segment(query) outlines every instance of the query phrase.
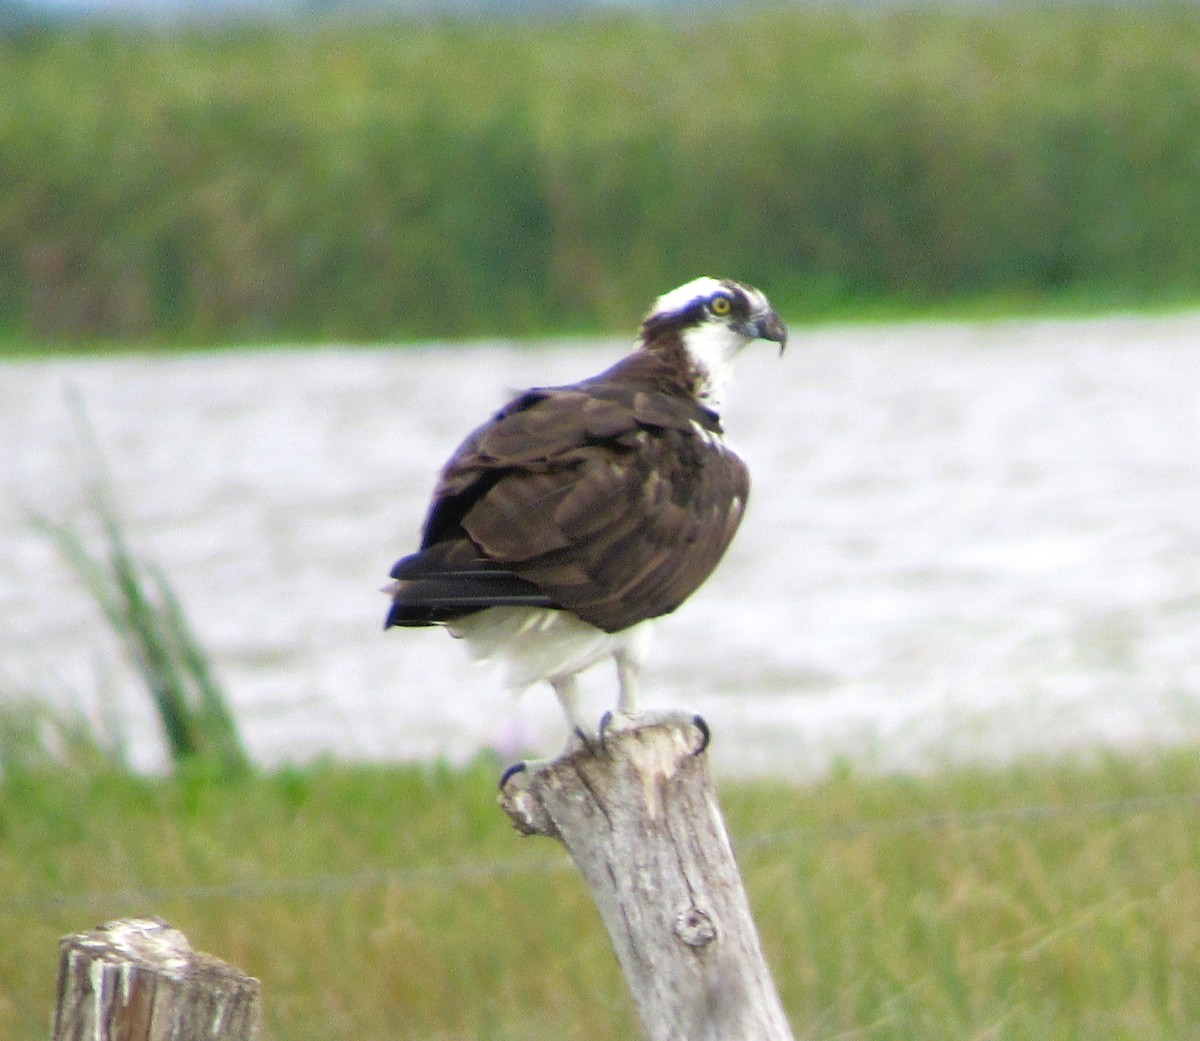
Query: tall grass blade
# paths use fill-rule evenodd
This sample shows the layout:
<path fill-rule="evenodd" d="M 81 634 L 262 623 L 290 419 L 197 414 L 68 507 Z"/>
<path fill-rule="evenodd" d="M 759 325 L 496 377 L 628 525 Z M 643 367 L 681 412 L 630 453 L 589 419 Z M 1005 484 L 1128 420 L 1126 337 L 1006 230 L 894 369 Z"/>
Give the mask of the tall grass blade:
<path fill-rule="evenodd" d="M 89 504 L 100 525 L 104 544 L 103 554 L 92 554 L 81 531 L 34 513 L 31 523 L 51 541 L 80 579 L 107 619 L 154 704 L 171 755 L 176 764 L 202 762 L 229 773 L 245 770 L 250 763 L 224 692 L 172 586 L 158 565 L 138 558 L 129 543 L 114 504 L 113 486 L 103 459 L 77 399 L 72 399 L 72 408 L 94 477 L 88 491 Z"/>

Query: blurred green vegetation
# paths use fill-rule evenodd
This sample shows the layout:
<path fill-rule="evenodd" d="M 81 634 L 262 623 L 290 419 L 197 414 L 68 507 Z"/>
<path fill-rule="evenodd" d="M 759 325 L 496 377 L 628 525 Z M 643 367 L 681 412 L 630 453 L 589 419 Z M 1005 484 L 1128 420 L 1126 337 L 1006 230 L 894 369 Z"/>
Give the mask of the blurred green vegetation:
<path fill-rule="evenodd" d="M 1178 6 L 769 11 L 489 24 L 384 22 L 161 32 L 95 28 L 13 31 L 0 42 L 0 336 L 38 341 L 221 342 L 270 339 L 451 337 L 628 327 L 659 292 L 703 272 L 756 281 L 794 318 L 979 299 L 1082 299 L 1125 307 L 1200 298 L 1200 6 Z"/>
<path fill-rule="evenodd" d="M 265 1038 L 419 1041 L 458 1038 L 535 1041 L 615 1041 L 637 1036 L 636 1021 L 607 937 L 582 882 L 555 842 L 517 837 L 495 801 L 499 765 L 484 758 L 466 768 L 321 765 L 218 779 L 209 771 L 180 770 L 170 778 L 138 777 L 87 750 L 86 729 L 70 725 L 45 744 L 36 719 L 6 709 L 0 718 L 0 1036 L 12 1041 L 43 1039 L 54 998 L 57 937 L 120 916 L 158 914 L 185 931 L 195 946 L 225 958 L 264 981 Z M 843 767 L 805 785 L 726 783 L 720 790 L 762 939 L 797 1037 L 1023 1041 L 1195 1039 L 1200 1028 L 1200 830 L 1197 825 L 1200 755 L 1185 751 L 937 771 L 929 776 L 868 776 Z"/>

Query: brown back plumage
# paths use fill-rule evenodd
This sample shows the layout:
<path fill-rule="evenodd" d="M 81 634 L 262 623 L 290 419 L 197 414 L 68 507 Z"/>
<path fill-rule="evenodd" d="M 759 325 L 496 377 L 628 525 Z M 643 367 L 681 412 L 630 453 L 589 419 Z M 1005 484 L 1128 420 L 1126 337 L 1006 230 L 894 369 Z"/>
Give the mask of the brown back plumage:
<path fill-rule="evenodd" d="M 721 443 L 719 419 L 693 397 L 695 376 L 675 330 L 665 329 L 648 345 L 600 375 L 569 387 L 533 389 L 520 396 L 468 437 L 444 468 L 426 519 L 420 552 L 399 561 L 391 574 L 397 581 L 387 625 L 425 625 L 448 620 L 488 607 L 503 604 L 563 608 L 612 633 L 677 608 L 713 571 L 738 527 L 750 487 L 745 464 Z"/>

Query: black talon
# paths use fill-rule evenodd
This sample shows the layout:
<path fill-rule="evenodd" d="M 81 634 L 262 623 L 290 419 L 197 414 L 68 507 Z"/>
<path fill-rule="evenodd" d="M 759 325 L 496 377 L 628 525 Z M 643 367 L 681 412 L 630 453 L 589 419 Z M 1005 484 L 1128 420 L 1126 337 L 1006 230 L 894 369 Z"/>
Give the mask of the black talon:
<path fill-rule="evenodd" d="M 607 731 L 612 722 L 613 716 L 612 710 L 607 710 L 600 719 L 598 739 L 600 747 L 603 750 L 606 746 L 606 741 Z"/>
<path fill-rule="evenodd" d="M 709 726 L 701 715 L 698 714 L 693 717 L 692 722 L 695 727 L 700 731 L 701 737 L 701 742 L 698 748 L 694 750 L 693 755 L 697 756 L 703 753 L 707 748 L 711 739 L 711 734 Z"/>
<path fill-rule="evenodd" d="M 582 728 L 576 727 L 573 731 L 580 740 L 587 751 L 593 756 L 598 755 L 603 749 L 603 740 L 602 735 L 599 744 L 586 734 Z"/>
<path fill-rule="evenodd" d="M 510 779 L 517 774 L 523 772 L 527 769 L 527 764 L 523 761 L 519 761 L 506 769 L 500 778 L 499 785 L 500 790 L 503 791 Z"/>

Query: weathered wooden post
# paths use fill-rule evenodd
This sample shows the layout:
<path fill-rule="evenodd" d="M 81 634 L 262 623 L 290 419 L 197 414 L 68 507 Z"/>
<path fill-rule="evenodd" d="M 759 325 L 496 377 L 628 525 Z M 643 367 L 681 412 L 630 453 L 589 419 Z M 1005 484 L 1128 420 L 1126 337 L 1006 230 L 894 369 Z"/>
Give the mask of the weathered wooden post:
<path fill-rule="evenodd" d="M 502 787 L 501 804 L 521 832 L 559 838 L 583 874 L 607 928 L 649 1041 L 791 1041 L 792 1035 L 761 949 L 724 823 L 708 774 L 702 734 L 693 724 L 659 722 L 608 733 L 603 749 L 595 753 L 582 748 L 514 775 Z"/>
<path fill-rule="evenodd" d="M 53 1041 L 255 1041 L 259 1027 L 259 982 L 216 958 L 193 950 L 184 935 L 157 918 L 114 921 L 89 931 L 68 936 L 61 941 L 57 1001 L 52 1031 Z"/>

